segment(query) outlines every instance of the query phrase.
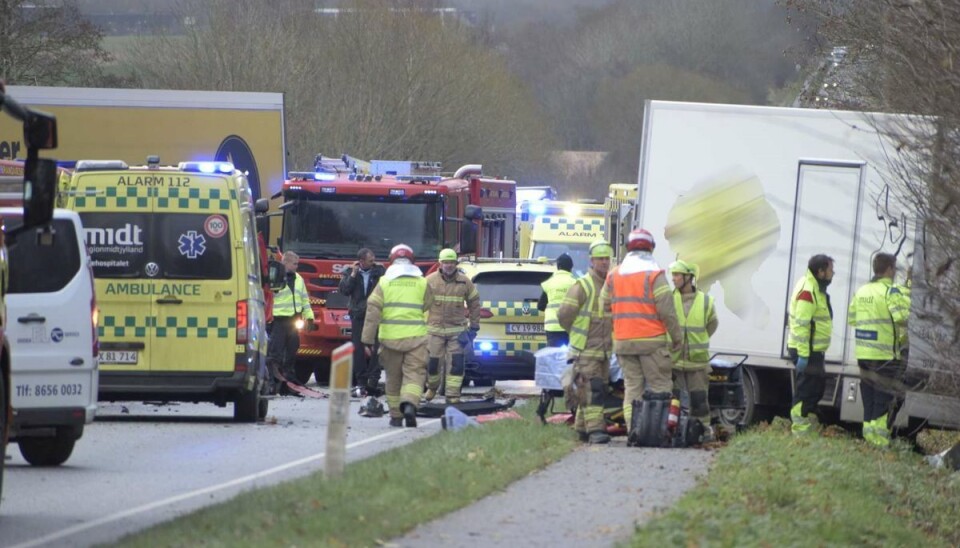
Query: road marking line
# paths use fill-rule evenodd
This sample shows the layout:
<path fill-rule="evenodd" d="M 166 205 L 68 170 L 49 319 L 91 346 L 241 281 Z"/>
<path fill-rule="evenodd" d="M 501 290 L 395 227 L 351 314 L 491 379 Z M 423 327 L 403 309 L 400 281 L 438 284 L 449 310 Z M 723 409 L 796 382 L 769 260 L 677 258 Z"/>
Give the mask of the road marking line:
<path fill-rule="evenodd" d="M 73 526 L 24 543 L 15 545 L 9 548 L 30 548 L 38 546 L 76 534 L 99 526 L 190 499 L 244 484 L 324 458 L 326 453 L 322 452 L 262 471 L 229 481 L 133 508 L 125 511 Z M 404 433 L 406 429 L 400 429 L 381 434 L 352 443 L 347 446 L 348 450 Z M 424 422 L 422 426 L 429 426 L 439 422 L 439 419 Z"/>

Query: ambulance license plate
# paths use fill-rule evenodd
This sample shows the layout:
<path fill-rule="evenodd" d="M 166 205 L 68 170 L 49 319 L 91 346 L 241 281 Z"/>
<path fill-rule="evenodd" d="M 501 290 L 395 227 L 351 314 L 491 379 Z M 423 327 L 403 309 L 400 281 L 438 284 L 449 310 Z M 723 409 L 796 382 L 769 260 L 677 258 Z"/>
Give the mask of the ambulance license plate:
<path fill-rule="evenodd" d="M 544 334 L 544 325 L 541 323 L 506 323 L 506 334 Z"/>
<path fill-rule="evenodd" d="M 110 351 L 99 351 L 99 364 L 138 364 L 138 351 L 126 351 L 112 350 Z"/>

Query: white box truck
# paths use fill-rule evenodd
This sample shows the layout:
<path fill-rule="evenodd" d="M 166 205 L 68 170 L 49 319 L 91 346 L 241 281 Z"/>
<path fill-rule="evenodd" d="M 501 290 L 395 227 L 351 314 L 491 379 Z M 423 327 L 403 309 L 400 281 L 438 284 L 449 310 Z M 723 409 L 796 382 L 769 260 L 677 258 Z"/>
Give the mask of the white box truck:
<path fill-rule="evenodd" d="M 651 231 L 658 241 L 654 256 L 664 268 L 678 257 L 700 265 L 699 287 L 716 297 L 719 327 L 711 341 L 711 350 L 744 361 L 745 412 L 720 417 L 725 422 L 753 422 L 789 411 L 795 370 L 786 353 L 787 315 L 790 293 L 812 254 L 825 253 L 835 259 L 835 276 L 829 288 L 833 312 L 832 343 L 826 355 L 828 380 L 820 409 L 845 422 L 863 421 L 853 331 L 846 323 L 848 301 L 859 286 L 870 280 L 872 255 L 880 251 L 898 254 L 901 276 L 910 269 L 914 244 L 913 206 L 900 198 L 890 164 L 907 151 L 877 128 L 922 122 L 897 115 L 803 109 L 650 101 L 646 105 L 640 163 L 638 225 Z M 917 399 L 928 397 L 912 394 L 906 407 L 936 422 L 958 422 L 960 410 L 944 399 L 918 406 Z"/>

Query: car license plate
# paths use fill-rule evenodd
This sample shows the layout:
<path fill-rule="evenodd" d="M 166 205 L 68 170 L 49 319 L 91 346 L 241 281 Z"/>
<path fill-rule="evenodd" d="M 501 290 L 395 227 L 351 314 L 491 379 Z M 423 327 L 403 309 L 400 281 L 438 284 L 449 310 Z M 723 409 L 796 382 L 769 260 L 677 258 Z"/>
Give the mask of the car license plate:
<path fill-rule="evenodd" d="M 100 364 L 138 364 L 138 351 L 100 351 L 99 356 L 99 360 Z"/>
<path fill-rule="evenodd" d="M 541 323 L 506 323 L 506 334 L 544 334 L 544 325 Z"/>

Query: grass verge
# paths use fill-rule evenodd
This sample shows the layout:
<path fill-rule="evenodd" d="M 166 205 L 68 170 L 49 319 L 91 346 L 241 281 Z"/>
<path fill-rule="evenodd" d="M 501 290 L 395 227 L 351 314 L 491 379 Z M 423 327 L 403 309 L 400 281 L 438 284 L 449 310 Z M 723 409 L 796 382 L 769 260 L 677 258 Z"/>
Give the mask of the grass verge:
<path fill-rule="evenodd" d="M 526 420 L 502 420 L 454 432 L 441 432 L 436 435 L 349 465 L 341 478 L 327 482 L 320 473 L 289 483 L 245 493 L 227 502 L 157 526 L 121 540 L 119 546 L 373 546 L 400 535 L 420 524 L 470 504 L 551 463 L 570 452 L 576 444 L 569 426 L 541 425 L 535 414 L 535 405 L 527 404 L 515 408 Z"/>
<path fill-rule="evenodd" d="M 878 450 L 838 429 L 827 429 L 822 435 L 798 438 L 789 433 L 789 422 L 779 419 L 771 426 L 761 427 L 737 437 L 719 453 L 708 477 L 696 488 L 687 493 L 675 507 L 637 531 L 630 546 L 955 546 L 960 545 L 960 513 L 953 507 L 960 498 L 960 477 L 928 466 L 921 457 L 902 444 L 885 451 Z"/>

